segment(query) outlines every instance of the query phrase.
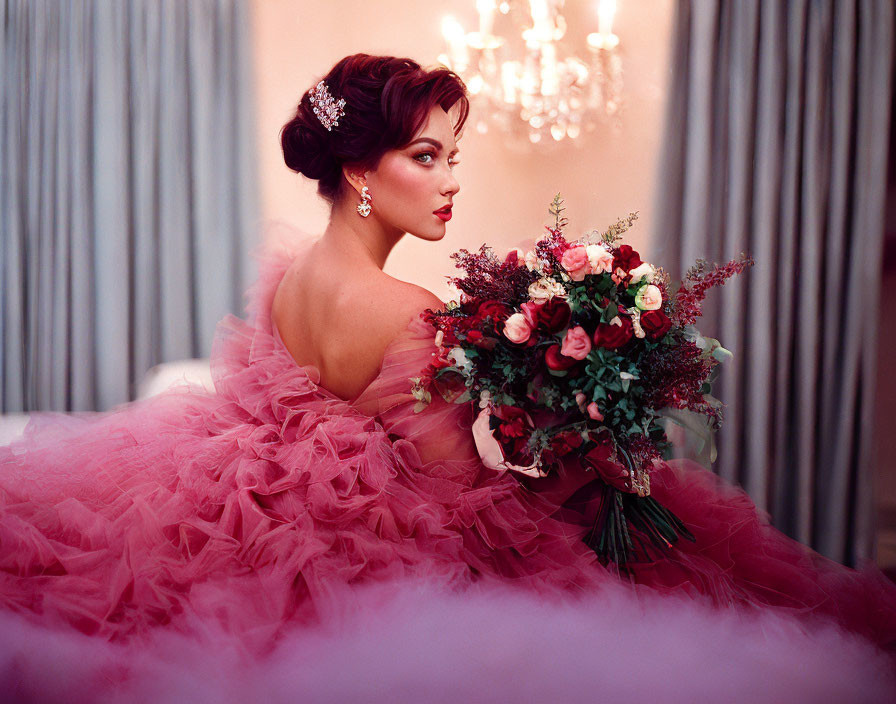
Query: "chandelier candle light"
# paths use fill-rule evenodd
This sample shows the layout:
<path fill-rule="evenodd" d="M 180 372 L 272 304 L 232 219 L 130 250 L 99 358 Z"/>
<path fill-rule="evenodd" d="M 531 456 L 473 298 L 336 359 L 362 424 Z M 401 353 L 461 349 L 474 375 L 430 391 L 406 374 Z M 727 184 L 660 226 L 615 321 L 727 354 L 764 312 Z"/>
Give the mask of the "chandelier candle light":
<path fill-rule="evenodd" d="M 562 12 L 564 0 L 508 0 L 498 3 L 493 0 L 477 0 L 476 7 L 479 17 L 478 31 L 467 32 L 454 17 L 443 18 L 442 31 L 447 47 L 447 52 L 439 56 L 439 61 L 456 72 L 464 79 L 475 102 L 482 107 L 486 117 L 478 122 L 476 130 L 487 133 L 489 121 L 507 132 L 524 135 L 533 144 L 575 138 L 608 119 L 618 128 L 622 102 L 622 66 L 619 37 L 612 32 L 617 0 L 600 0 L 595 3 L 598 19 L 598 31 L 587 34 L 584 59 L 577 56 L 566 48 L 567 22 Z M 495 30 L 498 22 L 516 27 L 518 31 L 503 36 Z"/>

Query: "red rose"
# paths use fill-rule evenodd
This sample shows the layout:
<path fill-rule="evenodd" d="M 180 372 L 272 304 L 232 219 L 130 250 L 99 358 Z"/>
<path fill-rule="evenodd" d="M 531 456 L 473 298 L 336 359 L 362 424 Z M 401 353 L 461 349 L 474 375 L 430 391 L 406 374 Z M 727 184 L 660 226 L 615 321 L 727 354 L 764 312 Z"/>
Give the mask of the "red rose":
<path fill-rule="evenodd" d="M 614 271 L 618 268 L 623 269 L 626 273 L 639 266 L 643 263 L 637 251 L 633 250 L 630 245 L 622 244 L 614 253 L 614 255 L 612 267 Z"/>
<path fill-rule="evenodd" d="M 640 316 L 640 323 L 646 334 L 650 339 L 659 340 L 672 328 L 672 322 L 660 309 L 643 311 Z"/>
<path fill-rule="evenodd" d="M 567 370 L 576 365 L 578 360 L 563 355 L 560 351 L 560 345 L 556 344 L 547 348 L 545 355 L 545 361 L 548 368 L 557 371 L 562 371 Z"/>
<path fill-rule="evenodd" d="M 438 355 L 431 363 L 432 369 L 436 370 L 450 366 L 454 366 L 452 362 L 445 358 Z"/>
<path fill-rule="evenodd" d="M 501 321 L 507 317 L 508 311 L 507 306 L 498 301 L 492 300 L 486 300 L 479 304 L 477 311 L 477 317 L 483 319 L 487 317 L 491 317 L 493 321 L 497 322 Z"/>
<path fill-rule="evenodd" d="M 493 415 L 501 421 L 498 431 L 503 437 L 523 437 L 525 434 L 526 422 L 526 412 L 519 407 L 507 405 L 502 405 L 495 408 Z"/>
<path fill-rule="evenodd" d="M 611 460 L 612 452 L 612 447 L 608 444 L 600 444 L 588 452 L 583 459 L 585 464 L 594 468 L 599 477 L 609 485 L 624 492 L 632 493 L 630 472 L 621 463 Z"/>
<path fill-rule="evenodd" d="M 481 331 L 475 329 L 471 329 L 466 332 L 466 341 L 471 343 L 475 345 L 482 341 L 483 337 L 484 337 Z"/>
<path fill-rule="evenodd" d="M 494 437 L 501 444 L 505 457 L 516 464 L 528 464 L 527 457 L 527 445 L 529 433 L 529 424 L 525 411 L 515 406 L 503 405 L 496 406 L 493 412 L 493 417 L 499 421 L 498 426 L 494 432 Z"/>
<path fill-rule="evenodd" d="M 555 297 L 543 303 L 527 302 L 522 304 L 521 308 L 524 316 L 531 327 L 551 334 L 562 330 L 568 325 L 571 315 L 571 310 L 568 304 L 562 299 Z"/>
<path fill-rule="evenodd" d="M 633 326 L 631 320 L 628 316 L 618 315 L 613 321 L 621 321 L 621 324 L 611 323 L 602 323 L 597 326 L 593 338 L 594 346 L 612 349 L 619 348 L 628 342 L 633 335 Z"/>
<path fill-rule="evenodd" d="M 582 445 L 583 440 L 580 434 L 576 432 L 567 431 L 563 431 L 554 436 L 551 440 L 551 449 L 558 457 L 569 453 Z"/>
<path fill-rule="evenodd" d="M 566 328 L 569 322 L 571 314 L 571 310 L 567 302 L 557 297 L 553 297 L 540 306 L 539 317 L 539 323 L 543 325 L 548 333 L 553 333 L 558 332 Z"/>

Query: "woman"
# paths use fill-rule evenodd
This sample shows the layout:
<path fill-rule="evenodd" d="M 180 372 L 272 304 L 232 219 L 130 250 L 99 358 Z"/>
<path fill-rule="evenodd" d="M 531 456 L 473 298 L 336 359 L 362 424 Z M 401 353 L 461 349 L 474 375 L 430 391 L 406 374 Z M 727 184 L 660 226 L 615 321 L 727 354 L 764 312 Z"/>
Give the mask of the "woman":
<path fill-rule="evenodd" d="M 360 586 L 419 579 L 442 593 L 500 594 L 489 608 L 522 618 L 506 587 L 548 605 L 591 594 L 602 605 L 669 594 L 678 599 L 666 613 L 689 614 L 688 628 L 708 633 L 719 606 L 772 619 L 786 632 L 780 658 L 809 657 L 819 682 L 838 668 L 807 656 L 812 641 L 790 629 L 796 624 L 839 627 L 886 648 L 896 639 L 896 588 L 872 568 L 854 572 L 823 558 L 772 529 L 743 492 L 696 465 L 672 461 L 651 480 L 655 497 L 684 520 L 697 542 L 682 545 L 663 561 L 636 565 L 631 582 L 601 564 L 581 539 L 589 527 L 582 507 L 568 501 L 588 480 L 573 472 L 526 485 L 482 466 L 471 441 L 471 408 L 434 400 L 424 413 L 415 413 L 408 379 L 424 368 L 434 350 L 433 331 L 418 314 L 443 303 L 420 287 L 393 279 L 381 271 L 390 250 L 406 234 L 433 241 L 443 237 L 459 185 L 452 171 L 468 106 L 463 84 L 447 69 L 425 70 L 408 59 L 359 55 L 344 58 L 304 97 L 280 136 L 287 165 L 318 183 L 319 194 L 332 204 L 330 223 L 322 237 L 269 250 L 251 298 L 249 322 L 229 317 L 218 326 L 212 359 L 217 394 L 178 390 L 95 417 L 35 418 L 22 440 L 0 451 L 0 604 L 32 620 L 118 642 L 144 637 L 162 625 L 186 633 L 211 628 L 262 644 L 282 635 L 284 628 L 336 621 Z M 827 651 L 860 652 L 849 636 L 812 633 Z M 466 643 L 470 636 L 455 622 L 445 636 Z M 736 629 L 728 644 L 757 638 Z M 593 603 L 578 619 L 596 612 Z"/>

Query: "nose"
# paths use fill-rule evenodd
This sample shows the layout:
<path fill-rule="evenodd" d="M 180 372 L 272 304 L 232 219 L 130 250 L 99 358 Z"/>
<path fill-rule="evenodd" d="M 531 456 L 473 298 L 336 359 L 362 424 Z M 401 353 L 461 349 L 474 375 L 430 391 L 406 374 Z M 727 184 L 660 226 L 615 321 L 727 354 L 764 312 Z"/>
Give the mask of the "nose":
<path fill-rule="evenodd" d="M 442 194 L 446 196 L 450 195 L 453 196 L 459 192 L 460 186 L 454 174 L 451 170 L 448 170 L 446 179 L 442 188 Z"/>

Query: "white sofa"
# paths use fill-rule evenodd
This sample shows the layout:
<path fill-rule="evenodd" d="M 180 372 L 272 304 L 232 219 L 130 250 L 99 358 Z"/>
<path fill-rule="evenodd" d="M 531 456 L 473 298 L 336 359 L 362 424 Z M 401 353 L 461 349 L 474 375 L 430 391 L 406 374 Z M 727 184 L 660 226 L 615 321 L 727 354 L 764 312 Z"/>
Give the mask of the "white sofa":
<path fill-rule="evenodd" d="M 186 385 L 215 391 L 208 359 L 191 359 L 160 364 L 148 370 L 138 386 L 138 399 L 150 397 L 159 393 L 174 385 Z M 0 445 L 8 444 L 21 435 L 29 419 L 29 413 L 12 414 L 0 414 Z"/>

